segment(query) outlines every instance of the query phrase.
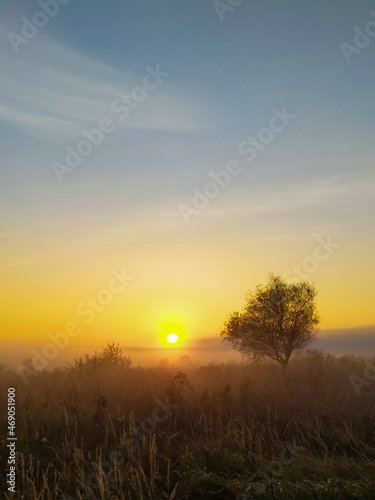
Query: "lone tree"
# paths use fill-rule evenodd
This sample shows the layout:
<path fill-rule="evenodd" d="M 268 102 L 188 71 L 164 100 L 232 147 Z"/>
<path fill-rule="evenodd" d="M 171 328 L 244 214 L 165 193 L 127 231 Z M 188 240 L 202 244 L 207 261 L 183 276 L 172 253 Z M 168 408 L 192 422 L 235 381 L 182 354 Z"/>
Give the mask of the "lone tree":
<path fill-rule="evenodd" d="M 278 276 L 271 274 L 266 285 L 258 285 L 254 292 L 248 292 L 246 304 L 242 313 L 234 312 L 228 317 L 220 334 L 225 342 L 245 355 L 267 357 L 281 364 L 285 381 L 289 359 L 293 352 L 304 348 L 315 339 L 318 329 L 319 317 L 317 313 L 315 300 L 317 293 L 315 286 L 305 282 L 290 284 Z"/>

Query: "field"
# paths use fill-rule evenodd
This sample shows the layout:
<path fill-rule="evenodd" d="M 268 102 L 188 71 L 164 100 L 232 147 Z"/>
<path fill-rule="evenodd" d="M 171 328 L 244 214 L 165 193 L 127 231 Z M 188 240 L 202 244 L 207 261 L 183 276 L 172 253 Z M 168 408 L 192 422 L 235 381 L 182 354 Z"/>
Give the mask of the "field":
<path fill-rule="evenodd" d="M 16 494 L 5 493 L 3 498 L 31 500 L 78 499 L 153 499 L 238 499 L 375 499 L 375 382 L 368 381 L 356 391 L 350 378 L 353 374 L 363 378 L 366 360 L 352 356 L 335 357 L 319 351 L 306 351 L 291 360 L 286 387 L 281 379 L 279 365 L 251 362 L 201 366 L 174 366 L 163 360 L 151 368 L 134 367 L 126 360 L 111 359 L 101 364 L 89 357 L 78 360 L 74 366 L 38 373 L 30 377 L 27 386 L 15 372 L 1 370 L 0 401 L 6 401 L 8 386 L 16 389 L 16 409 L 17 463 Z M 6 493 L 6 407 L 1 405 L 1 456 L 2 460 L 1 489 Z"/>

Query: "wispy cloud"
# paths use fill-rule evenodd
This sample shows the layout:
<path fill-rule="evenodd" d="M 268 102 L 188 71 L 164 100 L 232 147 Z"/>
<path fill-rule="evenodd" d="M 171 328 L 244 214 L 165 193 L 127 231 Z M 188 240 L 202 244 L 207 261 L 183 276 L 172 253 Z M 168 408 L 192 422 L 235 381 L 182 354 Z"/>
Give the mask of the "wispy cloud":
<path fill-rule="evenodd" d="M 302 183 L 292 183 L 288 185 L 281 185 L 276 179 L 263 186 L 258 184 L 249 188 L 238 187 L 229 205 L 226 199 L 226 212 L 248 215 L 277 214 L 293 212 L 310 208 L 319 208 L 324 209 L 328 206 L 340 206 L 346 210 L 361 208 L 358 202 L 372 204 L 375 192 L 375 179 L 373 173 L 359 172 L 354 174 L 328 178 Z M 219 203 L 215 211 L 220 211 Z"/>
<path fill-rule="evenodd" d="M 33 50 L 38 53 L 37 57 L 20 56 L 15 58 L 4 73 L 0 85 L 0 120 L 33 135 L 43 133 L 79 136 L 83 128 L 96 125 L 100 119 L 114 116 L 110 108 L 112 101 L 140 84 L 146 72 L 137 74 L 128 69 L 120 71 L 93 59 L 87 57 L 46 37 L 41 37 L 33 43 Z M 190 131 L 204 127 L 206 122 L 202 106 L 192 99 L 186 99 L 176 83 L 168 81 L 151 96 L 145 100 L 129 118 L 118 123 L 119 127 L 177 132 Z M 4 63 L 5 55 L 0 53 L 0 61 Z M 159 63 L 150 61 L 150 65 Z"/>

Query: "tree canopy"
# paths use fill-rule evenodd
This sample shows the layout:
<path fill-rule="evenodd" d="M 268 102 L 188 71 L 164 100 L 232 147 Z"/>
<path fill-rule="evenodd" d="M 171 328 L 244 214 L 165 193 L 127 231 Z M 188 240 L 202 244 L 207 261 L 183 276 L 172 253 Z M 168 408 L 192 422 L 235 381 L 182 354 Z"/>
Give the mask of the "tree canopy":
<path fill-rule="evenodd" d="M 270 274 L 268 282 L 264 285 L 258 285 L 253 292 L 249 292 L 246 297 L 246 303 L 242 313 L 236 312 L 232 313 L 225 322 L 223 328 L 220 333 L 224 340 L 231 348 L 236 349 L 245 355 L 267 357 L 281 364 L 285 376 L 290 357 L 294 351 L 305 348 L 313 341 L 318 331 L 317 327 L 319 320 L 316 305 L 317 290 L 314 285 L 307 282 L 288 283 L 280 277 Z"/>

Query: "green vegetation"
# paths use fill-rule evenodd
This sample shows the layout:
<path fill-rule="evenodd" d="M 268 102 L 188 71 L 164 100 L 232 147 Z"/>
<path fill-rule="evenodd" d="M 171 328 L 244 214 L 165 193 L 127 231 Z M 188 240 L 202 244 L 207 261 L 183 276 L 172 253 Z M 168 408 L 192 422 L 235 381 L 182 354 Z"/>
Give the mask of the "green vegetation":
<path fill-rule="evenodd" d="M 294 352 L 306 348 L 314 339 L 317 333 L 317 327 L 319 320 L 316 303 L 317 290 L 310 282 L 288 283 L 280 277 L 271 274 L 266 285 L 258 285 L 254 292 L 250 292 L 247 296 L 246 305 L 242 314 L 236 312 L 231 314 L 225 323 L 221 335 L 226 343 L 249 357 L 266 357 L 281 364 L 284 380 L 286 380 L 287 369 L 290 358 Z"/>
<path fill-rule="evenodd" d="M 290 360 L 288 386 L 283 385 L 277 363 L 217 364 L 181 369 L 165 364 L 148 368 L 131 367 L 129 360 L 113 344 L 93 358 L 101 360 L 106 352 L 109 362 L 92 362 L 93 357 L 85 357 L 69 368 L 35 374 L 27 387 L 15 373 L 3 371 L 0 375 L 1 400 L 5 401 L 8 387 L 16 387 L 17 413 L 17 458 L 16 495 L 4 494 L 3 499 L 27 500 L 82 499 L 156 500 L 245 499 L 375 499 L 375 382 L 364 386 L 358 396 L 349 378 L 352 374 L 363 375 L 365 359 L 349 356 L 336 358 L 320 351 L 304 351 Z M 1 405 L 1 454 L 5 459 L 6 441 L 6 407 Z M 0 480 L 2 492 L 7 490 L 4 464 Z"/>

